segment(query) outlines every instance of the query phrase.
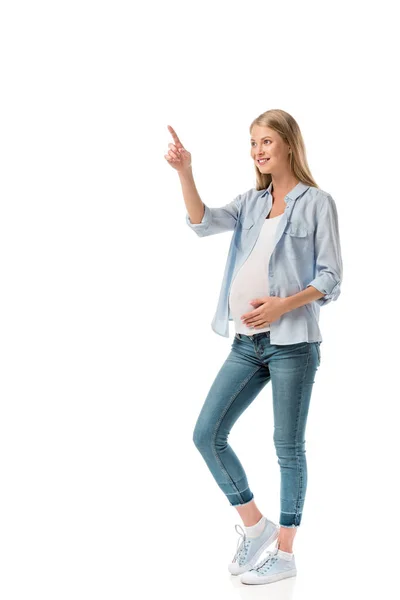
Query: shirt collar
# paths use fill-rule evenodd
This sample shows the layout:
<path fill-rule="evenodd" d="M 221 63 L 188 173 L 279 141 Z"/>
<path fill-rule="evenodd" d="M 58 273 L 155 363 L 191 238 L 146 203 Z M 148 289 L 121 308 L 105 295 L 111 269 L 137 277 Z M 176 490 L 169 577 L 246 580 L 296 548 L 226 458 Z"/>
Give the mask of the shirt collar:
<path fill-rule="evenodd" d="M 289 191 L 285 198 L 285 202 L 287 202 L 287 197 L 291 200 L 295 200 L 309 188 L 310 186 L 305 184 L 301 182 L 299 182 L 293 189 Z M 266 193 L 270 194 L 271 192 L 272 185 L 272 181 L 271 181 L 266 191 Z"/>

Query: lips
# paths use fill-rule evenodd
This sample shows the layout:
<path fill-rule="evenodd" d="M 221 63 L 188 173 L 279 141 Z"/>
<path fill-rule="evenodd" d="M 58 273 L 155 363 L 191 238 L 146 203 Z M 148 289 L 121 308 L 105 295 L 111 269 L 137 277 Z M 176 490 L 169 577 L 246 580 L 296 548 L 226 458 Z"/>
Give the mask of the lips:
<path fill-rule="evenodd" d="M 264 164 L 269 160 L 271 159 L 268 158 L 266 159 L 257 159 L 258 164 Z"/>

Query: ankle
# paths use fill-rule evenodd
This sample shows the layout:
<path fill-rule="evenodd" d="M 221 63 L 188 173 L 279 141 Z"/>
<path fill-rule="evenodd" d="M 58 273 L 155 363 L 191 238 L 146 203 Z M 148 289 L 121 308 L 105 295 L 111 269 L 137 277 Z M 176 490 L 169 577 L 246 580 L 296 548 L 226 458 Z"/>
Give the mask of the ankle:
<path fill-rule="evenodd" d="M 276 543 L 276 547 L 284 552 L 293 553 L 293 545 L 292 543 L 282 542 L 278 539 Z"/>
<path fill-rule="evenodd" d="M 245 517 L 241 516 L 244 526 L 247 527 L 251 527 L 255 525 L 260 522 L 260 521 L 263 517 L 263 513 L 258 513 L 258 515 L 253 515 L 250 517 L 243 518 Z"/>

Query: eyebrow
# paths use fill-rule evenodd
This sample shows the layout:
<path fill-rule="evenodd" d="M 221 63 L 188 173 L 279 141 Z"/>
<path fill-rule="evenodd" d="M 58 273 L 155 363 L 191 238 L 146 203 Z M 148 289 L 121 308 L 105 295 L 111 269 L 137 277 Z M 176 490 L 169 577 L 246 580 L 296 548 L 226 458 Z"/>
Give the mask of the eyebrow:
<path fill-rule="evenodd" d="M 265 136 L 262 138 L 260 139 L 263 140 L 267 138 L 272 139 L 270 136 Z M 255 141 L 252 137 L 251 140 L 251 141 Z"/>

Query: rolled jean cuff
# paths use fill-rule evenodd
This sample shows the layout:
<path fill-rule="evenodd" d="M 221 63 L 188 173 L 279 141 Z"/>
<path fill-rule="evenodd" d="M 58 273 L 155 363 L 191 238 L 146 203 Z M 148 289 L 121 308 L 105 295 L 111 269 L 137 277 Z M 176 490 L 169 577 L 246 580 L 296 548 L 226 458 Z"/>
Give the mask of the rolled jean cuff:
<path fill-rule="evenodd" d="M 281 512 L 280 514 L 280 518 L 279 522 L 280 526 L 285 527 L 299 527 L 301 522 L 302 514 L 303 513 L 289 513 Z"/>
<path fill-rule="evenodd" d="M 253 494 L 248 487 L 247 489 L 239 493 L 233 494 L 229 494 L 228 497 L 231 506 L 239 506 L 244 505 L 250 502 L 254 499 L 254 495 Z"/>

